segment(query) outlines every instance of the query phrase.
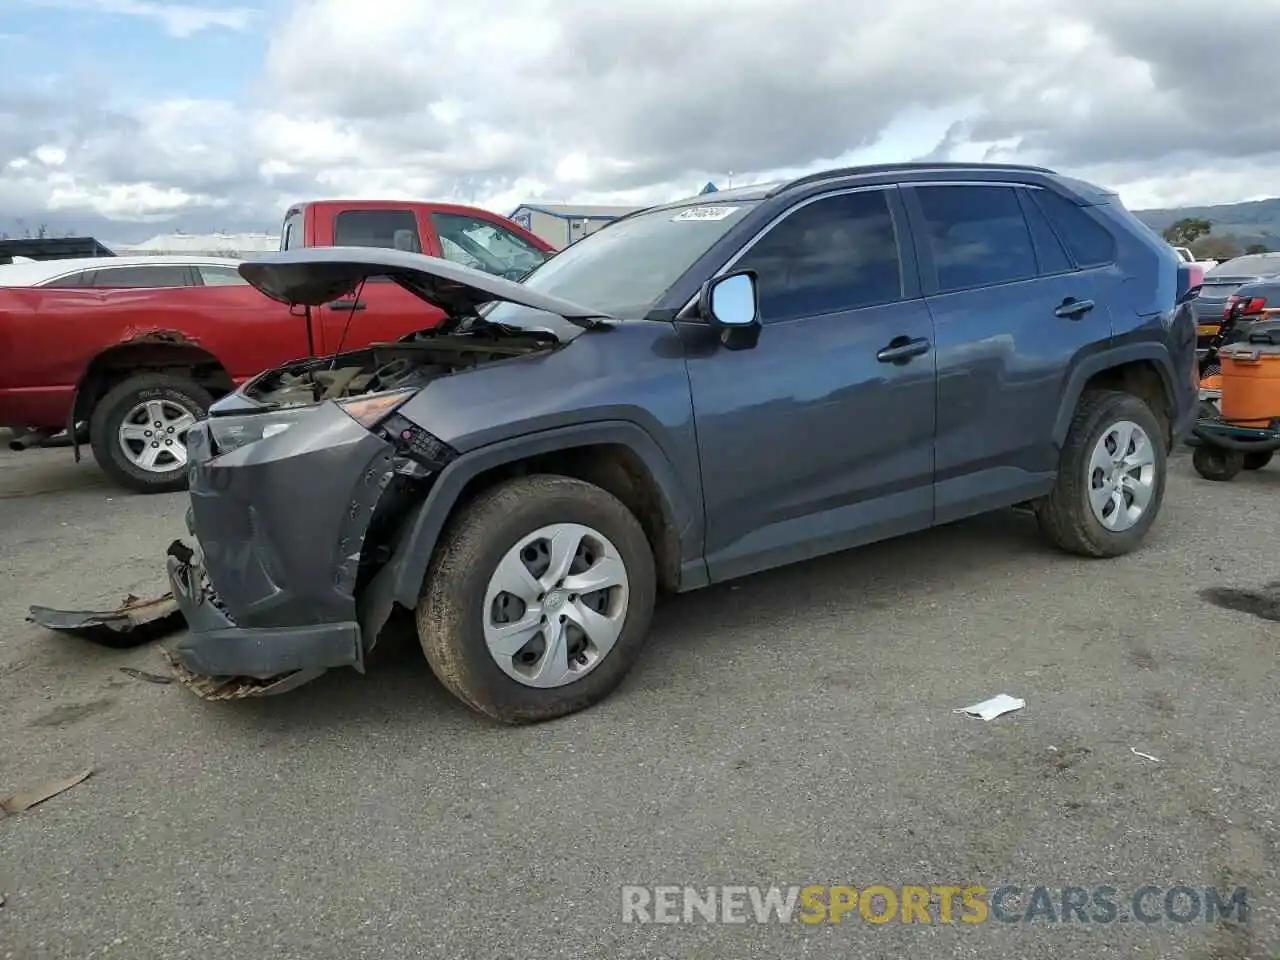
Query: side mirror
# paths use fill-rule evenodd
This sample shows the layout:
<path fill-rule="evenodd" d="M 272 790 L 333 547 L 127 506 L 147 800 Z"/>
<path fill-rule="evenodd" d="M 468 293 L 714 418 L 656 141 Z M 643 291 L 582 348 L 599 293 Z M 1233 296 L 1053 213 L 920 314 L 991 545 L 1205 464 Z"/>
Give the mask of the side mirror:
<path fill-rule="evenodd" d="M 723 329 L 740 329 L 755 326 L 759 323 L 756 277 L 753 271 L 742 271 L 708 281 L 704 286 L 699 299 L 700 313 L 712 326 Z"/>

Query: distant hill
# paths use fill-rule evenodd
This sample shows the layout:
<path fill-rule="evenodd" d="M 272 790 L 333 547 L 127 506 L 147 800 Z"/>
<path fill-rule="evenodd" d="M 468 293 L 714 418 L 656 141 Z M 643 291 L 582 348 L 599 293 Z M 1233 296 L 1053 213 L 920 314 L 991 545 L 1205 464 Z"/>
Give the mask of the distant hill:
<path fill-rule="evenodd" d="M 1135 215 L 1158 233 L 1182 218 L 1204 218 L 1213 224 L 1212 235 L 1217 236 L 1234 235 L 1242 248 L 1254 244 L 1263 244 L 1270 250 L 1280 250 L 1280 197 L 1262 200 L 1231 204 L 1164 209 L 1134 210 Z"/>

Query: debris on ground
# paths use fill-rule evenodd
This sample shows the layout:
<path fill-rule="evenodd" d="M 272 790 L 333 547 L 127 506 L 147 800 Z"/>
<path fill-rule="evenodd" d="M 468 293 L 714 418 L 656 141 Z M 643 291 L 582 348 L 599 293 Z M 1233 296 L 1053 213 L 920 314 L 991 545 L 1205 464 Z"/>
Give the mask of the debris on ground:
<path fill-rule="evenodd" d="M 1138 757 L 1157 763 L 1163 762 L 1161 759 L 1146 753 L 1141 752 L 1131 746 L 1131 753 Z"/>
<path fill-rule="evenodd" d="M 93 772 L 91 767 L 75 775 L 51 780 L 37 787 L 15 793 L 0 801 L 0 809 L 11 815 L 21 813 L 77 785 L 87 779 Z"/>
<path fill-rule="evenodd" d="M 1280 621 L 1280 581 L 1274 581 L 1254 590 L 1225 587 L 1213 587 L 1204 589 L 1199 592 L 1200 598 L 1225 610 L 1249 614 L 1262 619 L 1274 622 Z"/>
<path fill-rule="evenodd" d="M 144 601 L 133 595 L 126 596 L 121 606 L 113 611 L 69 611 L 40 606 L 31 606 L 27 620 L 53 631 L 69 633 L 102 645 L 114 648 L 129 648 L 143 645 L 185 628 L 185 620 L 171 592 L 151 600 Z"/>
<path fill-rule="evenodd" d="M 1002 694 L 966 708 L 955 709 L 953 712 L 988 721 L 1008 713 L 1024 708 L 1026 704 L 1025 700 L 1013 697 L 1007 694 Z"/>
<path fill-rule="evenodd" d="M 175 677 L 156 674 L 131 667 L 120 667 L 120 672 L 135 679 L 155 684 L 170 684 L 175 681 Z"/>
<path fill-rule="evenodd" d="M 206 676 L 195 674 L 185 667 L 170 651 L 166 650 L 165 654 L 174 670 L 175 677 L 183 686 L 203 699 L 217 701 L 269 696 L 287 692 L 313 680 L 325 672 L 323 669 L 313 670 L 300 670 L 264 679 L 251 677 Z"/>

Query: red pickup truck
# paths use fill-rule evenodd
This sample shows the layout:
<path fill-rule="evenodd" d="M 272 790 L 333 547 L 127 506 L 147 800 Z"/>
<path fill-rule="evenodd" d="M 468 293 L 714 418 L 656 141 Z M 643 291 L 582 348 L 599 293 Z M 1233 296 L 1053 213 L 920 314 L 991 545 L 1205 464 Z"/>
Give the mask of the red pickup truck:
<path fill-rule="evenodd" d="M 183 489 L 186 482 L 185 430 L 205 416 L 210 403 L 259 371 L 295 359 L 396 339 L 425 326 L 422 302 L 390 280 L 369 280 L 357 300 L 345 298 L 313 310 L 309 319 L 261 295 L 238 276 L 235 259 L 166 256 L 47 261 L 0 266 L 0 425 L 19 434 L 10 447 L 19 449 L 66 430 L 80 459 L 79 443 L 88 442 L 100 467 L 119 484 L 144 493 Z M 310 246 L 373 246 L 408 250 L 448 259 L 517 280 L 553 254 L 554 248 L 514 222 L 482 209 L 440 203 L 328 200 L 299 204 L 285 214 L 280 248 Z"/>

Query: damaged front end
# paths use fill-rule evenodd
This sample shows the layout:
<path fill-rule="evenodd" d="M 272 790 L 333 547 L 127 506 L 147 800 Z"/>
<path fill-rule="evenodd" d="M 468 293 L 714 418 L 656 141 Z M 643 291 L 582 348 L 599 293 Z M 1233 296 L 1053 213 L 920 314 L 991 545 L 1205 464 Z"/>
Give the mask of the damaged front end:
<path fill-rule="evenodd" d="M 191 545 L 179 541 L 170 547 L 167 568 L 171 589 L 190 630 L 172 644 L 171 654 L 181 668 L 178 679 L 205 698 L 222 699 L 284 692 L 339 666 L 362 671 L 380 624 L 369 635 L 361 626 L 359 590 L 388 555 L 400 520 L 454 453 L 393 412 L 395 404 L 379 404 L 372 410 L 349 411 L 336 402 L 310 407 L 288 427 L 247 438 L 243 430 L 229 447 L 219 444 L 215 418 L 197 425 L 188 436 L 191 461 L 189 526 Z"/>
<path fill-rule="evenodd" d="M 399 340 L 325 358 L 303 360 L 266 371 L 217 403 L 187 434 L 190 544 L 176 540 L 168 550 L 167 571 L 172 599 L 188 629 L 167 651 L 180 683 L 206 699 L 236 699 L 284 693 L 340 666 L 364 672 L 366 658 L 393 609 L 384 585 L 410 521 L 456 452 L 400 411 L 407 401 L 435 379 L 502 362 L 521 363 L 560 348 L 581 331 L 610 319 L 571 303 L 529 291 L 519 285 L 431 257 L 370 248 L 312 248 L 270 255 L 241 265 L 239 272 L 265 295 L 284 302 L 312 306 L 332 300 L 372 276 L 386 276 L 447 314 L 446 323 Z M 485 323 L 479 307 L 500 300 L 562 317 L 545 328 L 524 329 Z"/>

